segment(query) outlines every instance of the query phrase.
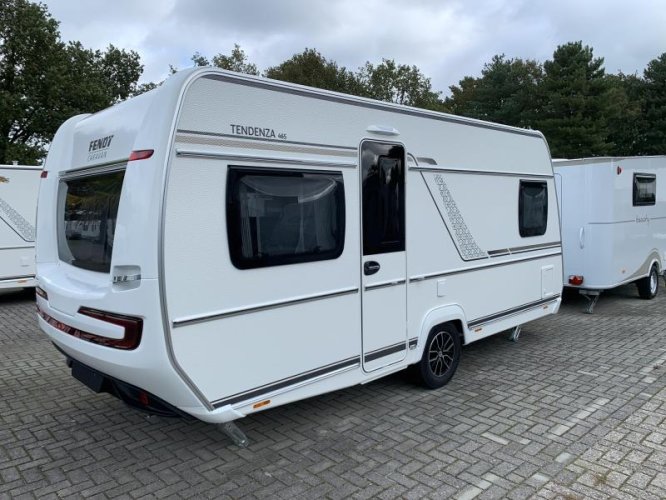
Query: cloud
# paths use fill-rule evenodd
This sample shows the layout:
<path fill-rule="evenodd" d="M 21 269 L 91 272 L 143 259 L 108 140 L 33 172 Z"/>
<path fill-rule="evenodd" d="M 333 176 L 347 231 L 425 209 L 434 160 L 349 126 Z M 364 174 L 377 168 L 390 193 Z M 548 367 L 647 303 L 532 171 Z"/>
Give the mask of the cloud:
<path fill-rule="evenodd" d="M 661 0 L 635 0 L 630 3 L 618 0 L 562 0 L 555 2 L 544 0 L 411 0 L 367 0 L 361 3 L 353 0 L 300 0 L 227 2 L 215 0 L 141 0 L 116 0 L 112 6 L 105 0 L 89 0 L 85 3 L 46 0 L 46 4 L 55 18 L 60 21 L 63 40 L 79 40 L 87 47 L 104 49 L 109 43 L 139 52 L 145 67 L 143 81 L 159 81 L 168 75 L 169 64 L 184 67 L 191 65 L 190 56 L 197 51 L 209 57 L 221 52 L 228 54 L 237 42 L 261 70 L 276 65 L 307 47 L 317 49 L 326 57 L 354 70 L 368 61 L 379 63 L 383 57 L 419 67 L 432 81 L 434 88 L 445 92 L 466 75 L 478 76 L 484 64 L 497 54 L 543 61 L 551 57 L 558 44 L 580 40 L 593 47 L 596 57 L 605 57 L 607 72 L 641 73 L 648 62 L 666 50 L 666 11 Z"/>

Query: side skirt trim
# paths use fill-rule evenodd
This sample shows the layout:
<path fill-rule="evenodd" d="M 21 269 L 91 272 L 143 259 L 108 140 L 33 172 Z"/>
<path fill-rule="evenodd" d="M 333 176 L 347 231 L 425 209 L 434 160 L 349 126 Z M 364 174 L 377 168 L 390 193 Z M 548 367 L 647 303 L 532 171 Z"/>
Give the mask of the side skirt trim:
<path fill-rule="evenodd" d="M 305 382 L 315 378 L 323 376 L 342 369 L 359 366 L 360 358 L 357 356 L 351 358 L 309 371 L 249 390 L 212 402 L 213 407 L 216 408 L 252 399 L 289 386 Z"/>

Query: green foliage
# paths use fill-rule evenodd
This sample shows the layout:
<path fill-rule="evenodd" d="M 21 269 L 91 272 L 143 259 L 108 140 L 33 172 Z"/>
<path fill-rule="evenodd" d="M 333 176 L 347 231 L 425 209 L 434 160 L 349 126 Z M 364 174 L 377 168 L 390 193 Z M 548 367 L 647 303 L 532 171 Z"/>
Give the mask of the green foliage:
<path fill-rule="evenodd" d="M 642 125 L 641 149 L 644 154 L 666 154 L 666 52 L 649 62 L 644 72 L 642 111 L 646 121 Z"/>
<path fill-rule="evenodd" d="M 212 62 L 214 66 L 224 69 L 241 73 L 253 75 L 259 75 L 256 65 L 248 62 L 248 57 L 238 44 L 234 44 L 234 48 L 229 56 L 218 54 L 212 58 Z"/>
<path fill-rule="evenodd" d="M 0 0 L 0 164 L 16 160 L 22 163 L 37 163 L 44 155 L 44 149 L 61 123 L 75 114 L 98 111 L 139 91 L 136 83 L 142 70 L 138 54 L 119 49 L 111 45 L 105 52 L 86 49 L 76 42 L 66 45 L 61 41 L 57 23 L 48 12 L 46 6 L 23 0 Z"/>
<path fill-rule="evenodd" d="M 256 65 L 249 62 L 247 55 L 238 44 L 234 44 L 234 48 L 229 56 L 219 53 L 212 58 L 212 61 L 198 52 L 195 52 L 191 58 L 192 63 L 196 67 L 214 66 L 223 69 L 240 73 L 255 75 L 259 75 Z M 174 74 L 178 71 L 176 67 L 170 64 L 170 74 Z"/>
<path fill-rule="evenodd" d="M 609 154 L 613 146 L 609 141 L 607 125 L 607 113 L 610 103 L 610 87 L 603 66 L 603 58 L 594 58 L 592 47 L 583 46 L 581 42 L 572 42 L 558 47 L 553 55 L 553 59 L 544 63 L 544 78 L 540 86 L 541 109 L 535 124 L 545 135 L 549 143 L 553 157 L 571 158 L 585 156 L 595 156 Z"/>
<path fill-rule="evenodd" d="M 608 129 L 608 139 L 611 144 L 610 154 L 616 156 L 629 156 L 641 154 L 643 141 L 641 132 L 645 125 L 645 118 L 642 111 L 642 97 L 643 81 L 635 75 L 626 75 L 620 73 L 616 75 L 607 75 L 609 90 L 608 106 L 606 112 L 606 121 Z"/>
<path fill-rule="evenodd" d="M 264 72 L 264 76 L 274 79 L 324 89 L 358 95 L 363 95 L 363 87 L 354 73 L 349 71 L 345 67 L 340 67 L 333 61 L 328 60 L 317 51 L 313 49 L 306 48 L 302 53 L 296 54 L 279 65 L 268 69 Z"/>
<path fill-rule="evenodd" d="M 460 81 L 458 86 L 450 86 L 452 96 L 445 100 L 445 108 L 452 113 L 509 125 L 524 127 L 530 127 L 536 118 L 538 87 L 543 78 L 543 70 L 541 64 L 533 60 L 507 59 L 504 54 L 494 56 L 490 63 L 486 63 L 479 78 L 467 77 Z"/>
<path fill-rule="evenodd" d="M 381 64 L 374 65 L 368 62 L 359 71 L 358 78 L 362 84 L 365 95 L 372 98 L 389 102 L 428 109 L 441 109 L 441 104 L 439 97 L 440 93 L 432 90 L 430 79 L 424 76 L 416 66 L 400 65 L 396 64 L 394 60 L 383 59 Z"/>

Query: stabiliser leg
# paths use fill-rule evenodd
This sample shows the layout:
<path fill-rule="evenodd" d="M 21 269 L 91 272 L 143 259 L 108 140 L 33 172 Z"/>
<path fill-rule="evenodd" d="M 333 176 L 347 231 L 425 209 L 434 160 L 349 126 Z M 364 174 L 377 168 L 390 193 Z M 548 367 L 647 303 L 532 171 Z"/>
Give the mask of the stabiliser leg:
<path fill-rule="evenodd" d="M 249 444 L 249 440 L 239 427 L 233 422 L 227 422 L 220 425 L 224 433 L 238 446 L 242 448 L 246 448 Z"/>
<path fill-rule="evenodd" d="M 522 325 L 518 325 L 511 329 L 509 336 L 509 340 L 513 342 L 517 342 L 520 336 L 522 328 Z"/>
<path fill-rule="evenodd" d="M 584 296 L 588 300 L 588 304 L 584 312 L 588 314 L 592 314 L 593 310 L 597 303 L 599 299 L 601 291 L 597 290 L 580 290 L 580 294 Z"/>

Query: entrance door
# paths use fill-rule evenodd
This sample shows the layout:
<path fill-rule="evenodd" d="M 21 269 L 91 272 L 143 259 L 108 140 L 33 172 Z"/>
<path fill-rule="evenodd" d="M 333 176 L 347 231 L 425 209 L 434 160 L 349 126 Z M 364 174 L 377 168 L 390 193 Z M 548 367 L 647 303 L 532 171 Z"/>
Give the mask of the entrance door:
<path fill-rule="evenodd" d="M 365 371 L 371 371 L 404 359 L 407 351 L 406 306 L 405 202 L 405 151 L 403 145 L 365 141 L 361 145 L 361 187 L 362 207 L 361 224 L 363 237 L 361 266 L 362 284 L 362 314 L 363 366 Z"/>

